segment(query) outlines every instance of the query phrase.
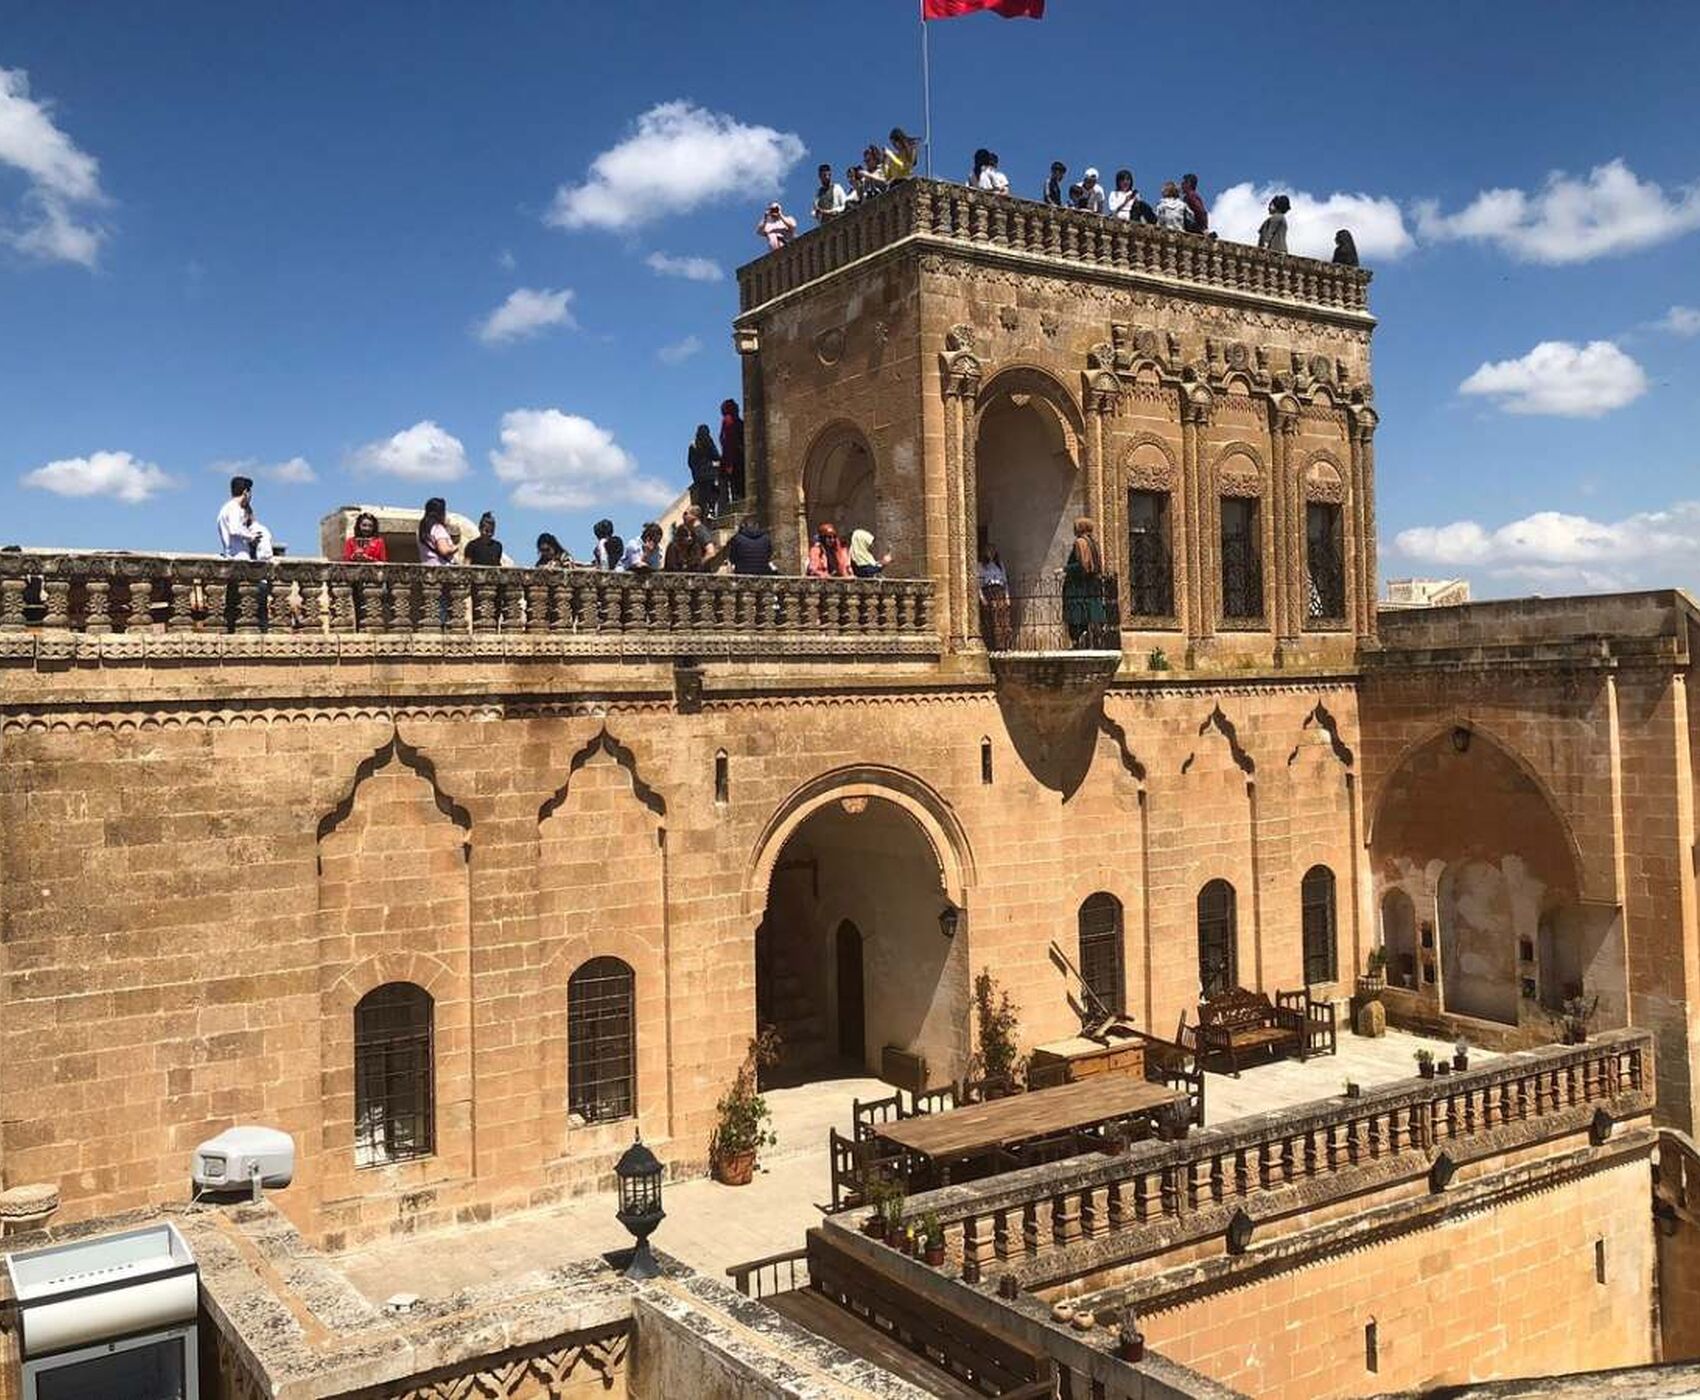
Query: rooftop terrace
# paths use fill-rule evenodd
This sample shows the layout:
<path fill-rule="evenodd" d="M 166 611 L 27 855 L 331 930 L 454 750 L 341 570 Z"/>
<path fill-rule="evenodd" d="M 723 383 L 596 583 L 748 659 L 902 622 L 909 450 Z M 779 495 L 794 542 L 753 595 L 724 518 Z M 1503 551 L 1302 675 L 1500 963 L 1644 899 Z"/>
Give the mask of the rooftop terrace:
<path fill-rule="evenodd" d="M 1367 292 L 1371 271 L 1153 227 L 982 191 L 947 182 L 917 179 L 897 185 L 739 269 L 740 311 L 748 314 L 823 277 L 903 244 L 1068 270 L 1090 270 L 1095 277 L 1120 278 L 1150 286 L 1200 290 L 1230 299 L 1295 304 L 1333 318 L 1368 324 Z"/>

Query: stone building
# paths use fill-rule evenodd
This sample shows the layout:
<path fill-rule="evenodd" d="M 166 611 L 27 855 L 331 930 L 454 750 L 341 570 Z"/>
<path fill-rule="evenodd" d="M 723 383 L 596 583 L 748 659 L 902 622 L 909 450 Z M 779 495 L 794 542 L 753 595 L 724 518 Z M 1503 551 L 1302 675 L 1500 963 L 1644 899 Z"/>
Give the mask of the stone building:
<path fill-rule="evenodd" d="M 279 1204 L 308 1239 L 329 1248 L 556 1201 L 602 1184 L 635 1125 L 677 1170 L 701 1166 L 715 1106 L 759 1021 L 780 1025 L 792 1080 L 856 1064 L 938 1084 L 968 1068 L 971 978 L 987 968 L 1013 993 L 1029 1043 L 1071 1030 L 1080 993 L 1056 949 L 1084 968 L 1095 995 L 1166 1035 L 1210 987 L 1299 988 L 1344 1004 L 1371 948 L 1388 949 L 1395 1015 L 1507 1047 L 1555 1039 L 1551 1011 L 1597 997 L 1596 1024 L 1654 1031 L 1660 1117 L 1690 1125 L 1696 961 L 1690 601 L 1680 593 L 1377 613 L 1370 274 L 916 181 L 742 269 L 737 323 L 756 502 L 795 573 L 815 525 L 868 526 L 897 562 L 880 582 L 415 571 L 280 560 L 267 593 L 238 565 L 135 557 L 0 555 L 0 1183 L 57 1182 L 67 1221 L 182 1200 L 194 1144 L 236 1121 L 268 1123 L 295 1137 L 299 1179 Z M 1081 514 L 1095 520 L 1119 627 L 1073 633 L 1059 571 Z M 981 606 L 976 559 L 995 549 L 1011 579 L 1008 615 Z"/>

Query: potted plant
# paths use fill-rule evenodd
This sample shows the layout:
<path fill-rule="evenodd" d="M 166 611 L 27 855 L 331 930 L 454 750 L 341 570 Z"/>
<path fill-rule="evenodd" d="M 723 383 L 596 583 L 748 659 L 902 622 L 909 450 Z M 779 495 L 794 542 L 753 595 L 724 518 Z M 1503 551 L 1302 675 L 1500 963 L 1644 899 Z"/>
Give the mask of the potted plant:
<path fill-rule="evenodd" d="M 1378 945 L 1370 950 L 1366 960 L 1366 971 L 1357 978 L 1357 988 L 1359 997 L 1366 1000 L 1378 998 L 1386 989 L 1386 952 L 1384 947 Z"/>
<path fill-rule="evenodd" d="M 921 1224 L 924 1258 L 924 1262 L 931 1267 L 941 1267 L 945 1261 L 945 1235 L 943 1226 L 936 1211 L 929 1210 L 924 1213 Z"/>
<path fill-rule="evenodd" d="M 869 1182 L 866 1189 L 866 1200 L 871 1210 L 863 1228 L 868 1237 L 883 1241 L 886 1237 L 886 1216 L 884 1206 L 887 1197 L 894 1193 L 901 1195 L 901 1188 L 884 1175 L 875 1175 Z"/>
<path fill-rule="evenodd" d="M 751 1181 L 760 1150 L 777 1142 L 770 1126 L 772 1113 L 758 1089 L 758 1070 L 776 1061 L 780 1042 L 777 1032 L 767 1027 L 750 1040 L 746 1056 L 731 1085 L 717 1105 L 715 1126 L 708 1149 L 713 1179 L 729 1186 L 747 1185 Z"/>
<path fill-rule="evenodd" d="M 1137 1315 L 1133 1307 L 1129 1305 L 1123 1309 L 1119 1323 L 1117 1348 L 1119 1359 L 1133 1364 L 1143 1360 L 1145 1349 L 1145 1337 L 1139 1326 Z"/>
<path fill-rule="evenodd" d="M 1170 669 L 1170 664 L 1166 654 L 1160 646 L 1152 650 L 1148 656 L 1148 669 L 1155 672 L 1166 671 Z"/>
<path fill-rule="evenodd" d="M 1349 1099 L 1361 1099 L 1362 1088 L 1360 1084 L 1348 1077 L 1344 1082 L 1344 1095 Z"/>
<path fill-rule="evenodd" d="M 989 970 L 983 968 L 975 978 L 973 990 L 979 1042 L 978 1058 L 985 1077 L 989 1079 L 1013 1079 L 1021 1067 L 1018 1058 L 1017 1032 L 1019 1024 L 1018 1014 L 1007 990 L 1002 988 Z"/>
<path fill-rule="evenodd" d="M 1435 1075 L 1435 1064 L 1433 1052 L 1426 1048 L 1422 1048 L 1415 1051 L 1414 1055 L 1419 1075 L 1422 1079 L 1432 1079 Z"/>
<path fill-rule="evenodd" d="M 905 1248 L 908 1233 L 903 1220 L 904 1192 L 900 1183 L 892 1182 L 880 1201 L 879 1211 L 882 1217 L 884 1226 L 883 1234 L 886 1243 L 901 1250 Z"/>
<path fill-rule="evenodd" d="M 1589 999 L 1584 994 L 1565 998 L 1559 1020 L 1563 1044 L 1579 1045 L 1586 1042 L 1588 1031 L 1597 1010 L 1598 996 Z"/>
<path fill-rule="evenodd" d="M 1452 1064 L 1454 1071 L 1465 1072 L 1469 1068 L 1468 1042 L 1460 1037 L 1455 1043 Z"/>

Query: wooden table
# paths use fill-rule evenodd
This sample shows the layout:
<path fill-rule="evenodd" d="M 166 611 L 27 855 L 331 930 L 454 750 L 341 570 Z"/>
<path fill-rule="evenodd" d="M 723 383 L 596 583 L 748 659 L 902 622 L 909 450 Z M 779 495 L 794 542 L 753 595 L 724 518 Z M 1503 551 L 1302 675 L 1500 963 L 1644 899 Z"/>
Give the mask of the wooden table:
<path fill-rule="evenodd" d="M 995 1150 L 1070 1131 L 1087 1129 L 1133 1115 L 1154 1113 L 1169 1104 L 1181 1102 L 1186 1096 L 1161 1084 L 1117 1074 L 1102 1074 L 1064 1085 L 875 1126 L 875 1136 L 935 1161 L 981 1156 Z"/>

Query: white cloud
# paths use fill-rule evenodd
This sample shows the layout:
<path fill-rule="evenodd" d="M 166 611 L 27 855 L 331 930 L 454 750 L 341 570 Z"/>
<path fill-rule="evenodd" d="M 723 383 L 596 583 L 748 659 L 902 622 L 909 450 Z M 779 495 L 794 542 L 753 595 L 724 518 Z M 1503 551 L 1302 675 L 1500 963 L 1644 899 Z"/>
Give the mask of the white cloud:
<path fill-rule="evenodd" d="M 500 449 L 489 454 L 497 478 L 511 487 L 511 499 L 518 506 L 540 509 L 580 509 L 622 501 L 662 507 L 678 496 L 678 490 L 638 474 L 636 460 L 615 441 L 611 433 L 588 419 L 552 410 L 519 409 L 503 415 L 500 433 Z"/>
<path fill-rule="evenodd" d="M 498 267 L 505 271 L 514 271 L 517 266 L 517 261 L 511 250 L 504 248 L 497 254 L 496 261 Z"/>
<path fill-rule="evenodd" d="M 27 73 L 0 68 L 0 164 L 20 171 L 27 182 L 18 221 L 0 221 L 0 241 L 36 258 L 94 266 L 104 234 L 98 227 L 78 221 L 81 210 L 104 203 L 97 160 L 83 151 L 56 125 L 46 104 L 31 98 Z"/>
<path fill-rule="evenodd" d="M 1433 200 L 1417 205 L 1418 230 L 1424 238 L 1438 241 L 1456 239 L 1489 242 L 1521 260 L 1550 264 L 1575 263 L 1650 247 L 1700 228 L 1700 185 L 1676 189 L 1669 198 L 1656 182 L 1640 180 L 1621 158 L 1594 168 L 1584 180 L 1556 171 L 1534 195 L 1515 188 L 1485 190 L 1457 214 L 1443 214 Z"/>
<path fill-rule="evenodd" d="M 1395 536 L 1394 550 L 1414 562 L 1451 569 L 1469 569 L 1545 591 L 1604 591 L 1646 587 L 1694 586 L 1700 582 L 1700 501 L 1683 501 L 1662 510 L 1634 514 L 1615 522 L 1598 522 L 1587 517 L 1545 510 L 1492 530 L 1471 519 L 1440 526 L 1408 529 Z"/>
<path fill-rule="evenodd" d="M 568 307 L 575 294 L 570 290 L 551 291 L 546 289 L 520 288 L 511 293 L 500 307 L 491 312 L 476 329 L 477 338 L 487 345 L 502 344 L 534 336 L 553 326 L 577 327 Z"/>
<path fill-rule="evenodd" d="M 725 273 L 719 264 L 712 259 L 696 256 L 676 256 L 657 251 L 649 254 L 645 261 L 650 268 L 660 275 L 678 277 L 693 281 L 710 282 L 723 280 Z"/>
<path fill-rule="evenodd" d="M 387 438 L 366 444 L 354 453 L 354 463 L 358 467 L 412 481 L 450 481 L 462 477 L 469 470 L 463 443 L 431 420 L 423 420 Z"/>
<path fill-rule="evenodd" d="M 618 231 L 681 214 L 720 198 L 763 196 L 777 191 L 782 180 L 807 151 L 801 139 L 793 133 L 743 123 L 683 100 L 659 104 L 639 117 L 631 134 L 594 158 L 583 184 L 558 187 L 545 222 L 566 229 L 595 228 Z"/>
<path fill-rule="evenodd" d="M 224 477 L 242 475 L 258 481 L 265 481 L 280 485 L 312 484 L 318 480 L 317 474 L 305 457 L 295 456 L 289 459 L 273 463 L 266 463 L 254 458 L 223 460 L 211 464 L 209 471 Z"/>
<path fill-rule="evenodd" d="M 1318 196 L 1280 184 L 1259 185 L 1244 181 L 1220 192 L 1211 208 L 1211 222 L 1224 239 L 1255 244 L 1259 227 L 1267 214 L 1269 201 L 1275 194 L 1288 194 L 1292 206 L 1288 214 L 1288 246 L 1291 253 L 1325 260 L 1332 257 L 1336 230 L 1349 229 L 1363 261 L 1396 259 L 1414 247 L 1399 206 L 1392 198 L 1341 192 Z"/>
<path fill-rule="evenodd" d="M 1509 413 L 1569 417 L 1596 417 L 1630 403 L 1647 391 L 1648 383 L 1644 371 L 1635 360 L 1610 341 L 1594 341 L 1582 347 L 1568 341 L 1542 342 L 1520 359 L 1485 363 L 1459 385 L 1459 393 L 1491 397 L 1503 410 Z"/>
<path fill-rule="evenodd" d="M 57 460 L 24 474 L 23 485 L 74 498 L 107 497 L 131 504 L 140 504 L 161 491 L 178 487 L 182 483 L 155 464 L 137 459 L 130 452 L 97 452 L 84 457 Z"/>
<path fill-rule="evenodd" d="M 1686 338 L 1700 335 L 1700 309 L 1679 305 L 1672 305 L 1664 317 L 1655 323 L 1656 328 L 1677 336 Z"/>
<path fill-rule="evenodd" d="M 661 347 L 656 353 L 658 359 L 663 363 L 669 365 L 678 365 L 703 350 L 703 342 L 694 334 L 685 337 L 680 341 Z"/>

